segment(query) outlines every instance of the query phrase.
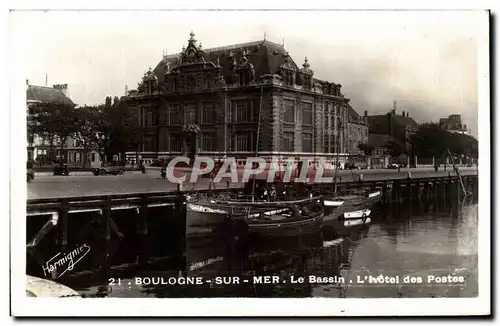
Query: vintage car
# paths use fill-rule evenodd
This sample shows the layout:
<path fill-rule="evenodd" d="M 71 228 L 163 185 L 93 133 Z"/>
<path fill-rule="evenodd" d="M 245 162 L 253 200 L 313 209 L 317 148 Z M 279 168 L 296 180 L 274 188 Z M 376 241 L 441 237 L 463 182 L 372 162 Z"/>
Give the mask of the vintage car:
<path fill-rule="evenodd" d="M 102 166 L 98 168 L 94 168 L 92 173 L 96 176 L 101 175 L 109 175 L 107 174 L 116 175 L 120 175 L 124 174 L 125 170 L 125 166 L 115 165 L 110 165 L 106 166 Z"/>

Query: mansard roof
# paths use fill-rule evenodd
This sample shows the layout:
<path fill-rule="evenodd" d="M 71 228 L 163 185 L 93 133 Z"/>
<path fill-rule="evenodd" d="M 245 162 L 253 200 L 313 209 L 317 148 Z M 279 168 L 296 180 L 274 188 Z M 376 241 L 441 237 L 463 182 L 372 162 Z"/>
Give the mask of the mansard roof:
<path fill-rule="evenodd" d="M 249 63 L 253 66 L 256 78 L 268 74 L 280 74 L 281 67 L 294 68 L 297 82 L 300 86 L 300 73 L 306 73 L 312 75 L 313 71 L 310 67 L 309 62 L 305 58 L 305 65 L 299 67 L 292 57 L 286 50 L 283 45 L 266 40 L 262 40 L 219 47 L 203 49 L 194 37 L 194 33 L 191 32 L 187 47 L 183 47 L 183 52 L 164 56 L 153 70 L 160 83 L 164 81 L 165 75 L 165 70 L 167 65 L 172 69 L 180 64 L 181 57 L 188 51 L 198 51 L 194 56 L 207 63 L 219 64 L 222 69 L 222 74 L 226 77 L 233 75 L 234 62 L 239 63 L 245 53 Z M 334 85 L 336 84 L 313 78 L 314 83 L 324 84 L 328 83 Z"/>
<path fill-rule="evenodd" d="M 218 58 L 224 76 L 228 76 L 232 74 L 234 60 L 239 63 L 245 51 L 248 60 L 254 67 L 255 71 L 255 75 L 259 77 L 266 74 L 274 74 L 279 73 L 281 65 L 285 63 L 285 55 L 286 51 L 282 45 L 265 40 L 252 42 L 244 43 L 221 47 L 207 49 L 203 49 L 203 59 L 207 62 L 211 62 L 216 63 Z M 159 62 L 154 71 L 160 81 L 164 81 L 165 69 L 165 64 L 168 63 L 172 68 L 178 65 L 179 59 L 181 53 L 169 55 Z M 298 72 L 299 70 L 297 65 L 290 56 L 290 61 Z"/>

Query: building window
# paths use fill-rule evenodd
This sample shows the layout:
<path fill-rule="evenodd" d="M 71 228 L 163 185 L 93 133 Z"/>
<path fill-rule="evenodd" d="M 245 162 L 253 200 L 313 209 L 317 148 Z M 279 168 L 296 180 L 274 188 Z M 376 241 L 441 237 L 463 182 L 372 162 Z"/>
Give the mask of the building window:
<path fill-rule="evenodd" d="M 310 90 L 312 85 L 311 80 L 311 76 L 307 75 L 305 75 L 304 78 L 304 86 L 303 84 L 304 89 L 309 90 Z"/>
<path fill-rule="evenodd" d="M 169 113 L 169 124 L 172 125 L 180 125 L 183 123 L 182 118 L 183 118 L 181 114 L 180 109 L 178 105 L 173 105 L 175 106 L 170 106 Z"/>
<path fill-rule="evenodd" d="M 294 76 L 295 72 L 294 71 L 290 71 L 286 70 L 283 73 L 283 83 L 284 85 L 293 86 L 294 84 Z"/>
<path fill-rule="evenodd" d="M 91 162 L 95 162 L 96 157 L 95 153 L 92 153 L 91 156 Z"/>
<path fill-rule="evenodd" d="M 249 132 L 237 132 L 234 138 L 234 145 L 235 145 L 233 149 L 235 151 L 252 151 L 251 140 L 251 133 Z"/>
<path fill-rule="evenodd" d="M 210 81 L 210 76 L 209 74 L 205 74 L 203 77 L 203 84 L 205 88 L 211 88 Z"/>
<path fill-rule="evenodd" d="M 185 124 L 196 124 L 196 104 L 190 104 L 185 106 Z"/>
<path fill-rule="evenodd" d="M 250 83 L 250 79 L 249 72 L 244 70 L 239 73 L 239 84 L 242 86 L 246 85 Z"/>
<path fill-rule="evenodd" d="M 331 135 L 329 136 L 330 138 L 330 146 L 328 150 L 329 153 L 335 153 L 335 142 L 336 138 L 335 135 Z"/>
<path fill-rule="evenodd" d="M 196 81 L 194 77 L 188 77 L 188 90 L 195 90 L 196 88 Z"/>
<path fill-rule="evenodd" d="M 148 127 L 151 126 L 155 126 L 156 124 L 156 110 L 153 108 L 144 108 L 145 113 L 143 114 L 145 115 L 144 120 L 144 126 Z"/>
<path fill-rule="evenodd" d="M 284 100 L 284 117 L 283 122 L 285 123 L 289 123 L 294 124 L 295 122 L 295 118 L 294 101 L 292 100 Z"/>
<path fill-rule="evenodd" d="M 235 123 L 250 122 L 251 120 L 251 113 L 250 100 L 246 99 L 241 99 L 243 100 L 236 100 L 232 101 L 232 122 Z"/>
<path fill-rule="evenodd" d="M 206 103 L 203 103 L 201 118 L 201 123 L 204 124 L 213 124 L 215 121 L 215 114 L 213 106 L 213 103 L 209 102 L 204 102 Z"/>
<path fill-rule="evenodd" d="M 204 151 L 214 151 L 215 138 L 213 133 L 201 133 L 200 137 L 201 143 L 201 150 Z"/>
<path fill-rule="evenodd" d="M 294 146 L 294 132 L 284 132 L 283 137 L 283 151 L 288 152 L 293 152 L 295 151 Z"/>
<path fill-rule="evenodd" d="M 183 144 L 180 134 L 171 134 L 170 137 L 170 151 L 173 152 L 182 152 L 182 148 Z"/>
<path fill-rule="evenodd" d="M 302 124 L 305 125 L 311 125 L 313 124 L 312 105 L 311 103 L 305 103 L 302 112 Z"/>
<path fill-rule="evenodd" d="M 311 133 L 303 133 L 302 136 L 302 152 L 306 152 L 309 153 L 313 152 L 313 148 L 312 135 Z"/>
<path fill-rule="evenodd" d="M 144 149 L 142 149 L 146 152 L 155 152 L 156 150 L 155 136 L 151 135 L 146 135 L 144 138 Z"/>

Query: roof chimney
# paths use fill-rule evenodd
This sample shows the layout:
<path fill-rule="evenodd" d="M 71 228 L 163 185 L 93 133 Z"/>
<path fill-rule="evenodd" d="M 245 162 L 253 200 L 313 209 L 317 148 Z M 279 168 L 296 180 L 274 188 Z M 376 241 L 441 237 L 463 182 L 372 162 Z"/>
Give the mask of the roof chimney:
<path fill-rule="evenodd" d="M 364 116 L 367 117 L 367 110 L 364 111 Z"/>
<path fill-rule="evenodd" d="M 405 111 L 402 111 L 402 116 L 405 117 Z"/>
<path fill-rule="evenodd" d="M 65 96 L 68 96 L 68 84 L 55 84 L 57 85 L 53 85 L 53 88 L 60 90 Z"/>

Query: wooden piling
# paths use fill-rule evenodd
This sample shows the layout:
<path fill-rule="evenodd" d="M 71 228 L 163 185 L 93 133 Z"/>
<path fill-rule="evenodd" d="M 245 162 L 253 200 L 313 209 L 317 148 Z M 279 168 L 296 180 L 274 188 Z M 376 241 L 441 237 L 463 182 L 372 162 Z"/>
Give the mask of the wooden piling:
<path fill-rule="evenodd" d="M 388 193 L 387 195 L 388 188 L 387 183 L 384 183 L 382 187 L 382 203 L 386 204 L 388 200 Z"/>
<path fill-rule="evenodd" d="M 107 243 L 111 238 L 111 206 L 112 208 L 111 201 L 111 197 L 106 195 L 105 206 L 103 209 L 103 220 L 105 228 L 105 231 L 104 238 Z"/>
<path fill-rule="evenodd" d="M 142 194 L 141 199 L 141 204 L 139 212 L 137 230 L 137 234 L 140 236 L 147 236 L 148 232 L 148 222 L 147 224 L 148 216 L 148 198 L 146 194 Z"/>
<path fill-rule="evenodd" d="M 178 268 L 178 271 L 185 274 L 187 272 L 186 247 L 186 234 L 187 212 L 187 201 L 186 196 L 181 192 L 179 190 L 175 199 L 175 205 L 174 214 L 176 233 L 176 248 Z"/>
<path fill-rule="evenodd" d="M 59 232 L 60 230 L 59 237 L 59 243 L 62 247 L 66 247 L 68 244 L 68 219 L 69 203 L 67 199 L 62 199 L 61 202 Z"/>

